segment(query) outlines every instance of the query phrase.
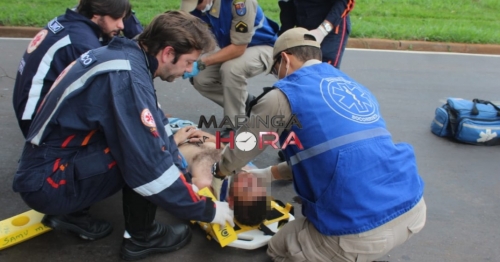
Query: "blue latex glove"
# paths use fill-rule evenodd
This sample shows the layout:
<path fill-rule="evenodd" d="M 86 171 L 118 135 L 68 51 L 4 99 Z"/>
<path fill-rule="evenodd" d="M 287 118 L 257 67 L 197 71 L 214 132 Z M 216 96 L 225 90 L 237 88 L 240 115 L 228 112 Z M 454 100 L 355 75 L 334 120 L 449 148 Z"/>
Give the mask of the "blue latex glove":
<path fill-rule="evenodd" d="M 187 72 L 184 73 L 182 78 L 185 79 L 191 78 L 195 76 L 199 73 L 200 70 L 198 68 L 198 63 L 196 60 L 193 64 L 193 68 L 191 73 Z"/>

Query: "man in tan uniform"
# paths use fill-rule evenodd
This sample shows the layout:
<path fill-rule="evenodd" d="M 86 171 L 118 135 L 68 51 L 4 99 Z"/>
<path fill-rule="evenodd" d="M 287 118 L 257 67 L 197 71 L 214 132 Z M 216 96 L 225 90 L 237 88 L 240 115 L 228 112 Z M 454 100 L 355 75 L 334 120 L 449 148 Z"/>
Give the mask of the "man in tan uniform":
<path fill-rule="evenodd" d="M 189 12 L 205 21 L 211 27 L 221 49 L 216 52 L 203 57 L 197 61 L 192 72 L 184 74 L 184 78 L 192 78 L 194 87 L 201 94 L 224 108 L 224 116 L 228 116 L 233 120 L 235 115 L 245 115 L 245 107 L 253 97 L 246 91 L 247 79 L 262 73 L 268 69 L 272 61 L 272 48 L 276 39 L 279 26 L 273 21 L 266 17 L 256 0 L 183 0 L 181 4 L 181 10 Z"/>
<path fill-rule="evenodd" d="M 273 53 L 274 62 L 271 71 L 279 80 L 272 89 L 254 101 L 250 113 L 250 117 L 270 118 L 274 116 L 297 120 L 291 128 L 242 126 L 237 132 L 234 150 L 226 146 L 219 162 L 215 163 L 212 172 L 214 178 L 221 179 L 232 174 L 264 150 L 259 148 L 257 139 L 261 132 L 276 132 L 280 137 L 281 146 L 287 144 L 287 138 L 293 133 L 297 143 L 283 149 L 286 161 L 275 166 L 249 171 L 260 177 L 273 177 L 277 179 L 293 179 L 294 187 L 302 202 L 302 217 L 288 223 L 270 240 L 267 253 L 275 261 L 316 261 L 369 262 L 381 257 L 397 246 L 405 242 L 424 227 L 426 219 L 426 207 L 423 195 L 424 184 L 418 173 L 413 147 L 405 143 L 394 144 L 381 116 L 377 100 L 369 90 L 327 63 L 322 63 L 320 45 L 306 28 L 293 28 L 283 33 L 276 41 Z"/>

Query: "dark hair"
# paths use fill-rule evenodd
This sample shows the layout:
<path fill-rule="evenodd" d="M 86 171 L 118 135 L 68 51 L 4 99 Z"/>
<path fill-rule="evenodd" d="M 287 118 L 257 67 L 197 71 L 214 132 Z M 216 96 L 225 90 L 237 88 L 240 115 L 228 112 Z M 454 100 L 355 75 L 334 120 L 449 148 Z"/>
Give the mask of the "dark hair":
<path fill-rule="evenodd" d="M 321 49 L 313 46 L 297 46 L 281 51 L 289 54 L 294 55 L 297 59 L 303 62 L 313 59 L 322 60 L 322 56 Z M 304 39 L 307 40 L 312 40 L 316 41 L 314 37 L 310 35 L 304 35 Z M 280 52 L 275 59 L 278 64 L 281 59 L 281 52 Z"/>
<path fill-rule="evenodd" d="M 255 226 L 259 225 L 266 219 L 267 213 L 270 208 L 269 202 L 266 196 L 257 196 L 256 200 L 248 201 L 243 201 L 238 199 L 238 197 L 234 197 L 234 217 L 236 221 L 243 225 L 250 226 Z"/>
<path fill-rule="evenodd" d="M 108 15 L 113 18 L 116 19 L 122 18 L 125 14 L 124 18 L 128 18 L 131 14 L 131 5 L 129 0 L 80 0 L 80 1 L 77 7 L 77 13 L 78 13 L 90 19 L 95 15 L 99 15 L 103 16 Z"/>
<path fill-rule="evenodd" d="M 208 52 L 214 50 L 216 46 L 215 39 L 207 24 L 200 19 L 186 12 L 180 11 L 168 11 L 162 14 L 157 15 L 138 37 L 138 42 L 146 48 L 148 54 L 155 56 L 167 46 L 171 46 L 175 51 L 175 57 L 173 62 L 174 64 L 181 55 L 190 53 L 197 49 L 203 52 Z"/>

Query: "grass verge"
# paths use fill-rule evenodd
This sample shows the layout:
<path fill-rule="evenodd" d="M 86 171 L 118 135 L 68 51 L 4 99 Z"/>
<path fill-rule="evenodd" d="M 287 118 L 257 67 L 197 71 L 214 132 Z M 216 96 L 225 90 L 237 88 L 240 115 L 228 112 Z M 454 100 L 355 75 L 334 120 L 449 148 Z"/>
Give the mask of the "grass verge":
<path fill-rule="evenodd" d="M 378 38 L 398 40 L 412 40 L 469 43 L 500 44 L 500 1 L 495 0 L 357 0 L 355 7 L 351 14 L 352 29 L 351 37 L 358 38 Z M 10 2 L 6 0 L 0 0 L 2 8 L 0 10 L 0 25 L 23 26 L 32 26 L 41 27 L 54 17 L 65 12 L 66 7 L 73 7 L 78 0 L 62 0 L 46 1 L 38 0 Z M 131 0 L 138 17 L 142 23 L 147 24 L 157 14 L 166 10 L 179 8 L 180 0 Z M 279 13 L 278 0 L 258 0 L 261 6 L 268 17 L 278 21 Z"/>

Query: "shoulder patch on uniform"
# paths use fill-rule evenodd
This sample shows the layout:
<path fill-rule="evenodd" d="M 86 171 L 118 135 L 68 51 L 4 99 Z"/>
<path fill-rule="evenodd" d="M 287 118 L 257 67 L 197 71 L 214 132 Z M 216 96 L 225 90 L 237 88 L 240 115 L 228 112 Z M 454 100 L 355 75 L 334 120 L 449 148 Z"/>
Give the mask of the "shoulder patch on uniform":
<path fill-rule="evenodd" d="M 141 120 L 144 125 L 148 127 L 156 127 L 156 124 L 154 118 L 152 114 L 148 108 L 145 108 L 141 113 Z"/>
<path fill-rule="evenodd" d="M 64 26 L 59 22 L 58 22 L 57 18 L 52 19 L 54 20 L 49 21 L 48 26 L 47 24 L 48 29 L 52 31 L 55 35 L 56 34 L 64 29 Z"/>
<path fill-rule="evenodd" d="M 49 32 L 45 29 L 43 29 L 33 38 L 28 46 L 27 51 L 27 53 L 30 53 L 34 51 L 41 43 L 44 39 L 48 33 Z"/>
<path fill-rule="evenodd" d="M 248 25 L 244 22 L 241 21 L 239 22 L 235 25 L 236 32 L 245 33 L 249 32 L 248 31 Z"/>
<path fill-rule="evenodd" d="M 141 120 L 144 125 L 148 127 L 152 135 L 156 138 L 157 138 L 160 136 L 158 131 L 156 127 L 156 124 L 154 118 L 152 114 L 148 108 L 145 108 L 141 113 Z"/>
<path fill-rule="evenodd" d="M 95 56 L 91 50 L 90 50 L 80 56 L 79 62 L 85 67 L 87 67 L 96 62 L 97 60 Z"/>
<path fill-rule="evenodd" d="M 239 0 L 234 0 L 233 3 L 233 4 L 235 8 L 236 14 L 240 16 L 244 16 L 245 15 L 247 10 L 246 9 L 245 1 Z"/>

